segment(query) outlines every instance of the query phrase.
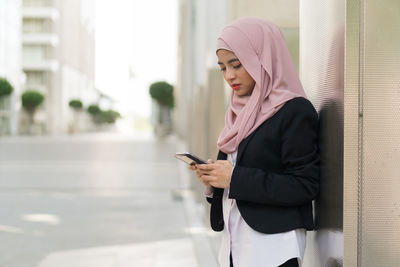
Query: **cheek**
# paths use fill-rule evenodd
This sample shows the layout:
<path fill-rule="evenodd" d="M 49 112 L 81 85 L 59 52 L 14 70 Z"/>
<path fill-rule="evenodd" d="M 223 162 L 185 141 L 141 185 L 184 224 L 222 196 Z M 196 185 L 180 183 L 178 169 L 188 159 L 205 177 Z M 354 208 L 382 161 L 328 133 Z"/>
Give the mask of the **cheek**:
<path fill-rule="evenodd" d="M 255 86 L 255 82 L 253 78 L 249 75 L 246 73 L 247 74 L 245 78 L 246 79 L 246 83 L 249 87 L 253 88 Z"/>
<path fill-rule="evenodd" d="M 222 75 L 225 81 L 228 82 L 227 75 L 226 76 L 226 71 L 221 73 L 223 74 Z"/>
<path fill-rule="evenodd" d="M 255 83 L 254 79 L 250 76 L 251 75 L 246 72 L 248 71 L 243 70 L 241 74 L 242 80 L 246 82 L 245 83 L 249 86 L 254 86 L 255 84 Z"/>
<path fill-rule="evenodd" d="M 255 81 L 250 77 L 252 76 L 248 76 L 247 79 L 246 85 L 248 92 L 248 93 L 246 94 L 251 95 L 253 90 L 254 90 L 255 85 Z"/>
<path fill-rule="evenodd" d="M 253 79 L 250 84 L 251 88 L 254 88 L 255 86 L 255 82 Z"/>

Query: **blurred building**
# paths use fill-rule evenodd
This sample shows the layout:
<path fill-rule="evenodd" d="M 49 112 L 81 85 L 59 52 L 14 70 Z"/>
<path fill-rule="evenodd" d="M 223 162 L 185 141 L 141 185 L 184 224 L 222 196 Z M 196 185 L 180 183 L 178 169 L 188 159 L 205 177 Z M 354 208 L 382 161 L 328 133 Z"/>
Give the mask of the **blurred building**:
<path fill-rule="evenodd" d="M 22 77 L 23 77 L 21 69 L 21 10 L 21 0 L 4 0 L 0 2 L 0 77 L 4 77 L 11 83 L 14 88 L 12 95 L 1 100 L 0 107 L 0 135 L 5 134 L 17 134 L 17 127 L 19 104 L 18 97 L 21 91 Z"/>
<path fill-rule="evenodd" d="M 226 3 L 223 1 L 203 1 L 188 0 L 179 2 L 179 15 L 178 68 L 178 74 L 176 90 L 176 97 L 175 126 L 179 135 L 186 138 L 190 149 L 202 157 L 211 157 L 215 155 L 215 141 L 213 146 L 207 146 L 216 139 L 215 132 L 219 131 L 223 124 L 223 115 L 225 108 L 224 102 L 225 96 L 223 86 L 223 81 L 218 68 L 215 53 L 215 47 L 216 39 L 226 22 Z"/>
<path fill-rule="evenodd" d="M 44 94 L 46 100 L 36 115 L 37 131 L 44 133 L 60 134 L 66 132 L 72 119 L 71 111 L 68 105 L 70 99 L 80 99 L 84 104 L 94 101 L 97 96 L 94 86 L 94 16 L 95 0 L 71 0 L 67 1 L 57 0 L 23 0 L 22 12 L 23 18 L 22 33 L 23 46 L 22 50 L 23 64 L 23 70 L 26 76 L 25 90 L 32 89 L 37 90 Z M 25 123 L 21 122 L 21 127 L 23 132 Z"/>

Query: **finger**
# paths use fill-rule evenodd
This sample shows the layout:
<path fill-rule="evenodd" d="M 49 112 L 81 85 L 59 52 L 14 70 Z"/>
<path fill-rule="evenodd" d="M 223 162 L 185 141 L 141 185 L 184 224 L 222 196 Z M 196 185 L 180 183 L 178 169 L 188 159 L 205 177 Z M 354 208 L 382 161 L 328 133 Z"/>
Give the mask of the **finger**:
<path fill-rule="evenodd" d="M 229 161 L 227 160 L 218 160 L 214 163 L 217 165 L 222 165 L 229 164 Z"/>
<path fill-rule="evenodd" d="M 216 188 L 220 188 L 219 185 L 220 184 L 216 181 L 211 181 L 213 182 L 209 182 L 210 185 Z"/>
<path fill-rule="evenodd" d="M 206 181 L 200 180 L 200 182 L 206 186 L 210 186 L 210 184 Z"/>
<path fill-rule="evenodd" d="M 189 167 L 189 170 L 195 171 L 193 170 L 197 170 L 196 169 L 195 165 L 189 165 L 188 169 Z"/>
<path fill-rule="evenodd" d="M 211 159 L 209 159 L 208 158 L 207 163 L 211 164 L 215 162 Z"/>
<path fill-rule="evenodd" d="M 196 176 L 198 176 L 200 178 L 203 174 L 200 170 L 196 170 Z"/>
<path fill-rule="evenodd" d="M 209 183 L 213 182 L 217 180 L 216 176 L 210 175 L 203 175 L 202 178 L 205 181 Z"/>
<path fill-rule="evenodd" d="M 209 179 L 208 181 L 209 177 L 208 179 L 209 176 L 207 175 L 203 175 L 199 177 L 200 181 L 205 184 L 209 184 Z"/>
<path fill-rule="evenodd" d="M 199 177 L 199 178 L 202 183 L 209 183 L 208 179 L 208 175 L 202 175 L 200 176 Z"/>
<path fill-rule="evenodd" d="M 214 169 L 214 168 L 213 164 L 199 164 L 198 163 L 197 168 L 204 171 L 209 171 L 213 169 Z"/>
<path fill-rule="evenodd" d="M 218 171 L 217 170 L 214 170 L 207 172 L 208 177 L 209 176 L 214 176 L 212 177 L 218 176 Z"/>
<path fill-rule="evenodd" d="M 206 185 L 207 183 L 208 185 L 208 183 L 205 179 L 200 176 L 199 179 L 200 182 Z"/>
<path fill-rule="evenodd" d="M 201 169 L 196 169 L 196 172 L 200 175 L 209 175 L 209 171 L 199 170 Z"/>

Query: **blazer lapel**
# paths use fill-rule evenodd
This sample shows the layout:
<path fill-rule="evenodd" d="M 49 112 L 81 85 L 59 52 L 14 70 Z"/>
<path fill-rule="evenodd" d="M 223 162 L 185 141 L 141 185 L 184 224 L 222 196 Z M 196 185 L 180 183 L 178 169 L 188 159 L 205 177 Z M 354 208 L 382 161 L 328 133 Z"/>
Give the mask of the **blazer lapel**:
<path fill-rule="evenodd" d="M 237 156 L 236 163 L 240 162 L 242 156 L 244 152 L 246 147 L 251 139 L 254 135 L 255 132 L 254 132 L 248 136 L 248 137 L 241 141 L 241 143 L 239 144 Z"/>
<path fill-rule="evenodd" d="M 255 130 L 253 133 L 248 136 L 248 137 L 243 140 L 242 141 L 239 145 L 238 150 L 236 162 L 240 162 L 240 160 L 246 147 L 253 136 L 254 136 L 255 132 Z M 226 160 L 227 158 L 227 154 L 221 151 L 218 152 L 217 160 Z"/>

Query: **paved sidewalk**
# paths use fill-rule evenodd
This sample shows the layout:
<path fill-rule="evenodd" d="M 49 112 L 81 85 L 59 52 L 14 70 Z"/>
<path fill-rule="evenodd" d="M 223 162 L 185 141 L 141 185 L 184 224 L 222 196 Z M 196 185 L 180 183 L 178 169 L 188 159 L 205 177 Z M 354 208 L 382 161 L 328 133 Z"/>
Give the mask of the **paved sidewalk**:
<path fill-rule="evenodd" d="M 116 246 L 93 248 L 67 251 L 53 253 L 46 257 L 39 265 L 39 267 L 103 267 L 130 267 L 134 266 L 147 267 L 185 267 L 189 266 L 198 267 L 196 256 L 194 252 L 193 241 L 189 238 L 175 240 L 159 241 L 121 246 Z"/>
<path fill-rule="evenodd" d="M 155 267 L 217 267 L 214 240 L 219 238 L 203 224 L 204 205 L 196 202 L 188 182 L 190 178 L 185 165 L 173 158 L 174 152 L 185 150 L 184 145 L 172 137 L 160 143 L 150 137 L 134 139 L 128 136 L 108 135 L 87 135 L 71 137 L 0 138 L 0 240 L 0 267 L 62 267 L 66 266 L 83 267 L 122 267 L 126 266 Z"/>

